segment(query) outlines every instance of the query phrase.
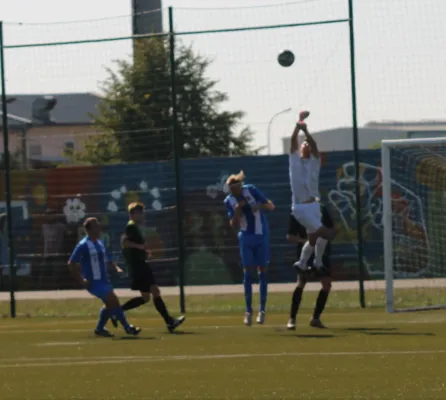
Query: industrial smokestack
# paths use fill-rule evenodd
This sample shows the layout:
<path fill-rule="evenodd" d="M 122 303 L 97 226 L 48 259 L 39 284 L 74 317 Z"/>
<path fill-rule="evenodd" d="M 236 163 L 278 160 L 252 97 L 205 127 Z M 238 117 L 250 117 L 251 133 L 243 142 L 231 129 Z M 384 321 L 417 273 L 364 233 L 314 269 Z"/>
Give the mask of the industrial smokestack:
<path fill-rule="evenodd" d="M 154 33 L 163 33 L 162 14 L 162 0 L 132 0 L 132 11 L 133 19 L 132 24 L 133 34 L 138 35 Z"/>

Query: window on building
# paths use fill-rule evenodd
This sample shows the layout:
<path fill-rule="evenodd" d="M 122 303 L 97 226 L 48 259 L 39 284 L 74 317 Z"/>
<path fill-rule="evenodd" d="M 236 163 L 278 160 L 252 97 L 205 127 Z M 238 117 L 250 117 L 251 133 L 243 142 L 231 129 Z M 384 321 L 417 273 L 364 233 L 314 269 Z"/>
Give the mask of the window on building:
<path fill-rule="evenodd" d="M 38 157 L 42 156 L 42 145 L 40 144 L 31 144 L 29 147 L 29 155 L 31 158 L 34 157 Z"/>
<path fill-rule="evenodd" d="M 64 148 L 67 150 L 74 150 L 75 146 L 74 142 L 72 141 L 67 141 L 66 143 L 65 141 Z"/>

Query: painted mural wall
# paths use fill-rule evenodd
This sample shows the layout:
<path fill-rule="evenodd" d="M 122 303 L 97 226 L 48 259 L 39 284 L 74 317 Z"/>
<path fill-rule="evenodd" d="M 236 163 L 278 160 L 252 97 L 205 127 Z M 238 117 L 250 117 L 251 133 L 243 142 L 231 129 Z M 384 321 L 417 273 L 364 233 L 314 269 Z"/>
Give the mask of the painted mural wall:
<path fill-rule="evenodd" d="M 145 163 L 97 167 L 79 167 L 30 171 L 14 171 L 12 178 L 13 212 L 15 245 L 18 261 L 19 289 L 33 289 L 72 288 L 73 283 L 66 269 L 66 260 L 75 244 L 82 235 L 81 225 L 86 216 L 97 216 L 103 224 L 103 240 L 112 250 L 117 260 L 121 262 L 120 240 L 127 218 L 126 207 L 129 202 L 140 200 L 148 206 L 146 235 L 153 250 L 153 265 L 161 285 L 177 285 L 178 247 L 175 187 L 175 177 L 172 163 L 168 162 Z M 187 252 L 186 271 L 187 283 L 191 285 L 240 283 L 242 278 L 236 235 L 229 227 L 223 203 L 226 190 L 224 183 L 228 174 L 244 170 L 249 183 L 255 184 L 273 200 L 277 208 L 270 216 L 272 253 L 270 275 L 271 281 L 286 282 L 296 279 L 291 266 L 294 260 L 294 248 L 286 242 L 291 197 L 288 178 L 288 156 L 271 156 L 186 160 L 182 162 L 185 213 L 184 228 L 184 244 Z M 358 275 L 356 240 L 356 223 L 353 156 L 351 151 L 324 154 L 320 180 L 323 200 L 333 215 L 339 231 L 333 246 L 335 257 L 334 275 L 338 279 L 356 279 Z M 361 153 L 361 190 L 367 273 L 369 279 L 383 278 L 383 243 L 380 159 L 380 151 L 366 150 Z M 0 261 L 3 277 L 3 289 L 7 288 L 8 258 L 5 249 L 6 225 L 2 223 Z M 121 277 L 112 276 L 116 285 L 125 287 L 128 283 L 125 275 Z M 4 199 L 0 197 L 0 214 L 5 211 Z M 0 180 L 0 195 L 4 195 L 3 176 Z"/>

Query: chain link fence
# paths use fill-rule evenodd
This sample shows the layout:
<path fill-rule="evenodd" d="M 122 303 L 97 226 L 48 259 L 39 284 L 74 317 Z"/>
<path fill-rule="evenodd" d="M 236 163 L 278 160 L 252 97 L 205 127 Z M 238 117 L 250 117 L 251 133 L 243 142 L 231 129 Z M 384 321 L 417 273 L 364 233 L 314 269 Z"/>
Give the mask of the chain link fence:
<path fill-rule="evenodd" d="M 383 278 L 382 232 L 368 224 L 367 201 L 357 205 L 356 188 L 348 176 L 355 176 L 352 119 L 352 60 L 348 2 L 343 0 L 307 0 L 272 6 L 208 9 L 176 8 L 162 11 L 165 32 L 131 36 L 132 16 L 57 24 L 23 24 L 3 23 L 2 74 L 5 81 L 3 120 L 8 126 L 9 163 L 2 162 L 10 181 L 0 178 L 0 213 L 9 205 L 12 218 L 13 257 L 16 263 L 14 287 L 9 280 L 8 225 L 3 217 L 1 240 L 2 290 L 47 290 L 76 288 L 66 269 L 66 259 L 82 234 L 81 223 L 88 216 L 99 216 L 103 229 L 103 238 L 121 262 L 120 240 L 127 217 L 126 206 L 131 201 L 143 201 L 147 207 L 147 237 L 154 254 L 154 266 L 160 285 L 205 285 L 241 283 L 241 275 L 236 234 L 229 229 L 222 202 L 225 196 L 225 177 L 243 168 L 249 182 L 255 183 L 276 203 L 277 209 L 270 219 L 272 248 L 270 278 L 272 282 L 290 282 L 295 278 L 290 267 L 295 251 L 285 242 L 290 200 L 287 163 L 280 138 L 289 136 L 299 109 L 311 109 L 310 129 L 321 132 L 322 149 L 345 151 L 325 154 L 321 176 L 322 196 L 337 221 L 340 232 L 334 246 L 336 255 L 335 279 L 358 279 L 358 222 L 364 237 L 364 279 Z M 376 123 L 385 120 L 422 120 L 445 116 L 441 99 L 446 87 L 442 66 L 446 61 L 442 22 L 437 17 L 445 7 L 440 0 L 428 0 L 421 5 L 415 0 L 391 2 L 357 0 L 355 4 L 357 101 L 359 130 L 368 129 L 369 138 L 360 131 L 359 148 L 360 198 L 366 193 L 380 162 L 378 153 L 371 149 L 380 142 L 379 132 L 407 132 L 406 126 Z M 282 49 L 292 49 L 297 59 L 291 68 L 280 68 L 276 58 Z M 112 278 L 117 287 L 128 287 L 126 275 Z"/>

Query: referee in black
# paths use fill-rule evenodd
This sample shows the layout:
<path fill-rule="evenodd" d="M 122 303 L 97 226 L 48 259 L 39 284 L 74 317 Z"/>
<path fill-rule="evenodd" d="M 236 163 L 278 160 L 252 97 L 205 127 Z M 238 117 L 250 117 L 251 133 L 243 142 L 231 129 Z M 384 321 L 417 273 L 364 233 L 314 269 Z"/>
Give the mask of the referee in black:
<path fill-rule="evenodd" d="M 322 287 L 318 295 L 312 318 L 309 325 L 316 328 L 326 328 L 325 325 L 321 322 L 320 317 L 325 307 L 331 288 L 332 279 L 331 274 L 331 245 L 329 241 L 325 250 L 323 257 L 323 268 L 317 269 L 312 267 L 314 255 L 310 258 L 308 265 L 310 266 L 306 272 L 298 271 L 297 285 L 293 293 L 290 312 L 290 318 L 287 325 L 288 330 L 296 330 L 296 318 L 302 298 L 303 291 L 308 280 L 312 275 L 320 280 Z M 288 241 L 296 244 L 296 259 L 299 260 L 304 243 L 307 241 L 307 233 L 305 228 L 290 214 L 289 221 L 289 227 L 287 237 Z M 335 226 L 333 221 L 326 207 L 321 204 L 321 212 L 322 216 L 321 220 L 323 225 L 334 230 Z"/>

